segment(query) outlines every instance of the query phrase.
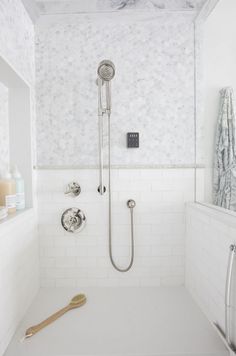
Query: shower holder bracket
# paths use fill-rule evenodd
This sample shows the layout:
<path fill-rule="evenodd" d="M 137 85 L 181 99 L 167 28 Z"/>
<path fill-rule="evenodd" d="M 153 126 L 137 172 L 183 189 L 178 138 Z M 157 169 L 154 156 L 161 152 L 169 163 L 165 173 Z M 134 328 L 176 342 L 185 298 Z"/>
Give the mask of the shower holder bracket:
<path fill-rule="evenodd" d="M 98 192 L 101 193 L 101 185 L 99 185 L 97 189 Z M 106 188 L 107 187 L 103 186 L 103 195 L 106 191 Z"/>

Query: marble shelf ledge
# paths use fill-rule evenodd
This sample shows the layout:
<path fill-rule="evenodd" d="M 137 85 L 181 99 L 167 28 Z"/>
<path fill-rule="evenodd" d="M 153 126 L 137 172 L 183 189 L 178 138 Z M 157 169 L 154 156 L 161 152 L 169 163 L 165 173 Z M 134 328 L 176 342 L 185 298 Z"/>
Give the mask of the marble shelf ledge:
<path fill-rule="evenodd" d="M 33 208 L 25 208 L 25 209 L 18 211 L 17 211 L 14 213 L 9 214 L 5 219 L 0 220 L 0 230 L 2 225 L 6 226 L 5 225 L 12 222 L 13 221 L 15 221 L 23 217 L 27 217 L 27 214 L 31 214 L 34 210 Z"/>
<path fill-rule="evenodd" d="M 143 11 L 147 10 L 152 11 L 196 11 L 200 9 L 206 0 L 181 0 L 183 1 L 177 0 L 132 0 L 133 1 L 125 0 L 113 0 L 109 1 L 99 0 L 90 0 L 89 2 L 83 1 L 66 0 L 54 1 L 37 0 L 35 6 L 36 4 L 37 11 L 44 15 L 56 14 L 65 13 L 98 13 L 106 11 L 107 12 L 122 12 L 130 10 L 135 11 Z M 27 0 L 23 2 L 27 4 Z"/>
<path fill-rule="evenodd" d="M 175 165 L 168 165 L 162 164 L 164 165 L 159 164 L 161 165 L 113 165 L 112 164 L 111 169 L 188 169 L 201 168 L 205 168 L 205 165 L 201 164 L 193 165 L 195 164 L 189 164 L 183 165 L 179 164 Z M 99 169 L 99 165 L 61 165 L 49 165 L 51 166 L 45 165 L 35 165 L 37 166 L 33 166 L 34 170 L 61 170 L 82 169 Z M 105 164 L 104 169 L 106 169 L 109 167 Z"/>

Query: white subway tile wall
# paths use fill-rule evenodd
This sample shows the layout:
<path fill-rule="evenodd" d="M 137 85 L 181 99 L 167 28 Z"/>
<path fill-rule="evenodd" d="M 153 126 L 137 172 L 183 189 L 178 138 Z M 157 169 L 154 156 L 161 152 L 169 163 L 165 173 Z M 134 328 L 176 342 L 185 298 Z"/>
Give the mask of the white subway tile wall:
<path fill-rule="evenodd" d="M 39 287 L 39 263 L 37 231 L 37 221 L 35 212 L 32 209 L 8 221 L 0 224 L 0 288 L 1 292 L 0 297 L 0 355 L 2 355 L 14 333 L 17 326 L 21 320 L 37 292 Z"/>
<path fill-rule="evenodd" d="M 100 196 L 97 191 L 98 181 L 98 171 L 94 169 L 83 169 L 79 170 L 38 170 L 38 208 L 41 272 L 41 283 L 42 287 L 81 286 L 165 286 L 182 285 L 184 281 L 184 244 L 185 228 L 184 205 L 186 201 L 193 201 L 194 169 L 112 169 L 112 222 L 114 259 L 119 266 L 125 266 L 129 263 L 130 245 L 130 212 L 126 204 L 127 200 L 131 198 L 135 199 L 137 204 L 134 210 L 135 259 L 133 268 L 128 272 L 123 274 L 114 270 L 109 260 L 108 249 L 108 195 Z M 87 218 L 87 224 L 84 230 L 77 234 L 68 233 L 62 228 L 60 219 L 63 211 L 71 207 L 77 207 L 84 211 Z M 66 184 L 73 180 L 78 181 L 82 190 L 81 195 L 75 198 L 64 195 Z"/>
<path fill-rule="evenodd" d="M 189 291 L 205 313 L 210 321 L 219 324 L 222 329 L 225 329 L 224 320 L 225 301 L 224 303 L 226 276 L 228 261 L 229 247 L 232 243 L 236 243 L 236 227 L 235 216 L 227 215 L 214 209 L 197 204 L 190 204 L 187 206 L 186 225 L 186 286 Z M 232 333 L 231 337 L 235 344 L 236 339 L 236 305 L 235 303 L 236 289 L 235 277 L 236 269 L 234 264 L 234 270 L 232 298 L 231 305 L 232 310 L 231 327 Z"/>
<path fill-rule="evenodd" d="M 39 258 L 38 247 L 36 210 L 31 210 L 22 214 L 7 222 L 0 222 L 0 317 L 0 355 L 3 355 L 6 347 L 28 307 L 31 303 L 39 287 L 39 278 L 38 263 Z M 31 93 L 32 135 L 34 138 L 35 132 L 34 82 L 35 72 L 35 64 L 34 27 L 21 1 L 17 0 L 0 0 L 0 21 L 1 25 L 0 38 L 0 56 L 11 65 L 14 70 L 30 85 Z M 5 97 L 1 104 L 0 114 L 1 118 L 0 151 L 0 170 L 4 169 L 8 165 L 9 155 L 7 127 L 8 125 L 7 111 L 3 107 L 8 98 Z M 35 142 L 32 142 L 34 150 L 35 152 Z"/>

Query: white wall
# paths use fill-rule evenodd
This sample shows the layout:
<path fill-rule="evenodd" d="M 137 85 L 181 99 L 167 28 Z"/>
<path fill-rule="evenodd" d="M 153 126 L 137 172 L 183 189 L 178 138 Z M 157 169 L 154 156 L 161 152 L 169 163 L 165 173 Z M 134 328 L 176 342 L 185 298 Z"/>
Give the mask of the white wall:
<path fill-rule="evenodd" d="M 220 98 L 219 93 L 220 89 L 227 86 L 232 86 L 236 91 L 236 69 L 235 65 L 236 57 L 236 45 L 235 41 L 236 33 L 235 15 L 236 11 L 236 2 L 233 0 L 220 0 L 219 2 L 207 19 L 204 25 L 204 45 L 202 49 L 203 59 L 205 88 L 203 101 L 204 109 L 203 117 L 197 117 L 197 120 L 202 120 L 204 124 L 204 135 L 205 139 L 204 148 L 204 156 L 206 165 L 205 184 L 205 196 L 204 201 L 212 203 L 212 173 L 215 135 L 217 118 L 218 117 L 219 101 Z"/>
<path fill-rule="evenodd" d="M 37 291 L 39 286 L 38 261 L 38 249 L 36 212 L 34 208 L 9 220 L 0 223 L 0 286 L 1 291 L 0 302 L 0 355 L 2 355 L 17 326 Z M 20 0 L 1 0 L 0 5 L 0 56 L 18 73 L 29 86 L 31 90 L 31 117 L 33 126 L 35 121 L 34 106 L 34 28 Z M 7 141 L 7 135 L 4 135 L 4 140 Z M 2 154 L 2 147 L 0 151 Z"/>
<path fill-rule="evenodd" d="M 224 302 L 226 275 L 228 262 L 229 246 L 236 241 L 236 219 L 235 214 L 229 215 L 222 212 L 222 208 L 218 208 L 214 209 L 197 204 L 191 204 L 187 206 L 186 229 L 186 286 L 189 291 L 195 300 L 200 306 L 211 322 L 216 322 L 225 331 L 224 318 Z M 231 298 L 231 310 L 232 316 L 231 325 L 232 333 L 231 337 L 233 342 L 236 343 L 236 311 L 235 296 L 236 286 L 234 281 L 235 277 L 233 277 L 233 292 Z M 234 276 L 236 272 L 235 264 L 234 266 Z"/>
<path fill-rule="evenodd" d="M 125 273 L 116 272 L 109 261 L 108 250 L 108 208 L 107 193 L 102 197 L 97 193 L 98 179 L 98 171 L 93 169 L 83 170 L 42 170 L 38 172 L 39 227 L 41 271 L 41 284 L 45 287 L 78 286 L 169 286 L 184 285 L 184 246 L 185 229 L 184 202 L 193 200 L 194 184 L 194 169 L 188 169 L 118 169 L 112 171 L 112 194 L 113 218 L 112 227 L 115 259 L 120 266 L 126 266 L 129 262 L 130 226 L 130 213 L 126 205 L 127 199 L 134 198 L 137 204 L 134 211 L 135 258 L 133 267 L 129 272 Z M 66 209 L 74 206 L 83 210 L 87 218 L 87 226 L 77 236 L 66 232 L 62 229 L 60 220 L 62 212 Z M 65 196 L 64 191 L 66 184 L 72 180 L 76 180 L 80 183 L 82 190 L 81 195 L 76 198 Z"/>

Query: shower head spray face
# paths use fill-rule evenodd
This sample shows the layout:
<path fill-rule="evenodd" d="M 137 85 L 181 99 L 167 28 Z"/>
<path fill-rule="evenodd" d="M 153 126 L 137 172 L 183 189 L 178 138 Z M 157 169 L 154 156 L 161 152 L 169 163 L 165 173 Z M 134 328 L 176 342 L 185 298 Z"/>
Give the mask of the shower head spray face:
<path fill-rule="evenodd" d="M 108 82 L 111 80 L 112 80 L 115 75 L 115 65 L 109 60 L 104 60 L 99 63 L 99 64 L 97 72 L 100 79 L 101 79 L 104 81 Z"/>

